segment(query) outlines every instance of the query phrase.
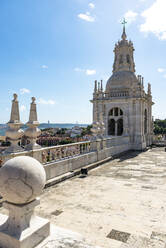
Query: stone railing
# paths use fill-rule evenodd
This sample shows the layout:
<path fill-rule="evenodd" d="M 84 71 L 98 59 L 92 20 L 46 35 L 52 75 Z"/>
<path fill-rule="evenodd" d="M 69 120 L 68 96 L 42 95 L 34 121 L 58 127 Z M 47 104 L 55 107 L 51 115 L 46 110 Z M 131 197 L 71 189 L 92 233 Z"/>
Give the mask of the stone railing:
<path fill-rule="evenodd" d="M 166 140 L 153 140 L 153 145 L 160 146 L 166 146 Z"/>
<path fill-rule="evenodd" d="M 6 154 L 0 154 L 0 166 L 2 166 L 4 162 L 6 162 L 8 159 L 22 155 L 34 157 L 35 158 L 43 164 L 45 164 L 61 160 L 66 159 L 73 157 L 78 156 L 82 154 L 88 153 L 94 150 L 95 150 L 94 143 L 95 142 L 89 141 L 84 141 L 86 142 L 81 142 L 64 145 L 54 146 L 50 147 L 46 147 L 35 150 L 29 151 L 24 151 L 16 153 Z"/>
<path fill-rule="evenodd" d="M 41 152 L 42 158 L 42 163 L 44 164 L 60 160 L 65 159 L 83 154 L 90 152 L 92 147 L 91 146 L 91 142 L 89 141 L 85 142 L 82 142 L 65 145 L 54 146 L 52 147 L 42 148 L 41 150 L 43 151 Z"/>
<path fill-rule="evenodd" d="M 30 156 L 35 158 L 44 165 L 50 163 L 58 161 L 67 159 L 85 154 L 92 152 L 104 150 L 104 149 L 114 147 L 119 145 L 123 143 L 123 144 L 128 143 L 128 138 L 124 136 L 120 136 L 122 137 L 113 137 L 101 139 L 97 139 L 92 141 L 88 141 L 75 143 L 64 145 L 54 146 L 50 147 L 46 147 L 35 150 L 27 151 L 23 151 L 15 153 L 5 154 L 0 154 L 0 166 L 2 166 L 5 162 L 11 158 L 23 155 L 28 156 Z"/>
<path fill-rule="evenodd" d="M 0 162 L 2 167 L 5 162 L 12 158 L 20 156 L 30 156 L 38 160 L 42 164 L 44 168 L 46 173 L 47 183 L 53 180 L 59 176 L 72 173 L 77 170 L 91 164 L 94 165 L 95 163 L 103 160 L 112 158 L 112 156 L 117 155 L 123 152 L 130 150 L 130 144 L 128 136 L 122 136 L 118 137 L 112 137 L 88 141 L 57 146 L 47 147 L 34 150 L 26 151 L 26 150 L 15 153 L 3 154 L 0 155 Z"/>

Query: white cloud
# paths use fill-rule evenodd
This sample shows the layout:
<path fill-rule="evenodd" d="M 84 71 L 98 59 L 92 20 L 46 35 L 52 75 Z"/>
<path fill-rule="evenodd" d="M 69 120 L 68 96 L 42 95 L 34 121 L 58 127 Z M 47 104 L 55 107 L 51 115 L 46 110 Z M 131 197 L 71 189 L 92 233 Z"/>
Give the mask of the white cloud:
<path fill-rule="evenodd" d="M 20 89 L 20 93 L 21 95 L 25 94 L 29 94 L 30 92 L 30 90 L 25 88 L 21 88 L 23 89 Z"/>
<path fill-rule="evenodd" d="M 166 0 L 155 0 L 155 1 L 152 5 L 152 6 L 147 9 L 141 14 L 145 21 L 140 27 L 140 31 L 146 33 L 150 33 L 150 32 L 154 34 L 161 40 L 166 40 L 166 12 L 165 14 L 166 6 Z"/>
<path fill-rule="evenodd" d="M 96 70 L 84 69 L 79 68 L 75 68 L 74 71 L 79 72 L 83 72 L 87 75 L 89 76 L 90 75 L 95 75 L 96 74 Z"/>
<path fill-rule="evenodd" d="M 48 66 L 46 65 L 42 65 L 41 67 L 42 69 L 47 70 L 48 68 Z"/>
<path fill-rule="evenodd" d="M 74 71 L 79 72 L 83 72 L 84 70 L 80 68 L 75 68 Z"/>
<path fill-rule="evenodd" d="M 46 100 L 42 98 L 40 98 L 38 102 L 39 104 L 48 105 L 54 105 L 57 103 L 55 101 L 50 99 L 51 100 Z"/>
<path fill-rule="evenodd" d="M 91 70 L 87 69 L 86 71 L 86 75 L 95 75 L 96 74 L 96 70 Z"/>
<path fill-rule="evenodd" d="M 138 15 L 139 14 L 131 10 L 130 10 L 126 12 L 124 16 L 127 21 L 129 24 L 135 21 Z"/>
<path fill-rule="evenodd" d="M 26 108 L 25 105 L 21 105 L 20 107 L 20 111 L 23 112 L 27 109 Z"/>
<path fill-rule="evenodd" d="M 82 13 L 78 14 L 78 18 L 79 18 L 88 22 L 95 22 L 95 17 L 91 16 L 89 12 L 87 12 L 84 14 Z"/>
<path fill-rule="evenodd" d="M 95 4 L 93 3 L 89 3 L 89 7 L 92 9 L 96 8 L 95 7 Z"/>
<path fill-rule="evenodd" d="M 159 68 L 156 70 L 160 73 L 164 72 L 166 70 L 163 68 Z"/>
<path fill-rule="evenodd" d="M 162 77 L 166 78 L 166 74 Z"/>

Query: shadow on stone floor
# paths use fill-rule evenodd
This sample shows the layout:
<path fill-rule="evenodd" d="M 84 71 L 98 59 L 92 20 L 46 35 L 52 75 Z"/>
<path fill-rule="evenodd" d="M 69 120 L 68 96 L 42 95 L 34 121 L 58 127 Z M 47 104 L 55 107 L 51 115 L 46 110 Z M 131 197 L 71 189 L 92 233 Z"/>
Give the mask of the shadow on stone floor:
<path fill-rule="evenodd" d="M 139 154 L 145 152 L 143 151 L 128 151 L 127 153 L 123 154 L 119 157 L 116 157 L 120 160 L 117 162 L 123 162 L 123 161 L 137 157 Z"/>

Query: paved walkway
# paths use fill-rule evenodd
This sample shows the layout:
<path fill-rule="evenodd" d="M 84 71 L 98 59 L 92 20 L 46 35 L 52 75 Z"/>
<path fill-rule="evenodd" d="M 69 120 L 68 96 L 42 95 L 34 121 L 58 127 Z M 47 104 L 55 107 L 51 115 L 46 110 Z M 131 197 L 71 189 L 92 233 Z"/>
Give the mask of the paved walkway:
<path fill-rule="evenodd" d="M 50 219 L 53 223 L 60 227 L 66 228 L 80 233 L 85 236 L 88 242 L 92 244 L 107 248 L 117 248 L 121 246 L 126 247 L 125 243 L 131 234 L 149 238 L 157 233 L 166 233 L 166 153 L 163 148 L 156 148 L 142 153 L 135 152 L 131 152 L 118 159 L 113 160 L 89 172 L 89 176 L 83 179 L 79 177 L 71 179 L 53 187 L 46 189 L 41 198 L 41 204 L 37 211 L 38 214 Z M 144 247 L 152 247 L 146 245 Z M 159 245 L 153 247 L 160 247 Z"/>

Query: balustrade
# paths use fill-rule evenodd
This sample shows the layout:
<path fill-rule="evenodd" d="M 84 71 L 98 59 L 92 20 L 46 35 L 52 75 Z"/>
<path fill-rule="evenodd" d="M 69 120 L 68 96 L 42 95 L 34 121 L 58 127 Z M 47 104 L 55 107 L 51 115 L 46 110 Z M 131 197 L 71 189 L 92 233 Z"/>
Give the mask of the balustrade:
<path fill-rule="evenodd" d="M 81 155 L 88 153 L 102 150 L 117 145 L 121 143 L 124 137 L 109 137 L 111 138 L 101 139 L 95 140 L 82 142 L 56 146 L 51 147 L 47 147 L 36 150 L 32 152 L 33 151 L 25 151 L 15 154 L 0 154 L 0 167 L 8 160 L 13 157 L 23 155 L 27 156 L 31 156 L 37 159 L 43 164 L 45 164 L 62 160 L 67 159 Z"/>

